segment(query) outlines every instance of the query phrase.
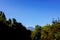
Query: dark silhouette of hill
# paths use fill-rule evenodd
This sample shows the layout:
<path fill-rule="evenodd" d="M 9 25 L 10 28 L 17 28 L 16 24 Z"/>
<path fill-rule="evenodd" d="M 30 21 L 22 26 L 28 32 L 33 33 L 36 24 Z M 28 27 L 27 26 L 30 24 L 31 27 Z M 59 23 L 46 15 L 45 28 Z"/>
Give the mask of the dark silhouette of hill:
<path fill-rule="evenodd" d="M 31 40 L 31 31 L 26 29 L 25 26 L 24 26 L 20 23 L 17 22 L 16 19 L 13 18 L 13 20 L 9 19 L 10 20 L 6 20 L 6 18 L 3 12 L 1 10 L 0 13 L 0 39 L 4 40 L 2 39 L 6 40 L 10 40 L 8 39 L 15 40 Z"/>

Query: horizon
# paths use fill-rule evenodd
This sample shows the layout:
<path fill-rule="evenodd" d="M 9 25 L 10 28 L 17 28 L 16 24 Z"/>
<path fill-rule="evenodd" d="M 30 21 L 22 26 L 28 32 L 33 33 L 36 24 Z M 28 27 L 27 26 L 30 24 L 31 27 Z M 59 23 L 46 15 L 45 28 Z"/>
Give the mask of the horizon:
<path fill-rule="evenodd" d="M 3 11 L 5 14 L 7 19 L 12 18 L 14 18 L 18 21 L 16 22 L 21 22 L 24 26 L 29 27 L 35 27 L 35 25 L 38 25 L 43 26 L 47 24 L 51 24 L 52 18 L 57 19 L 58 16 L 60 19 L 60 0 L 0 0 L 0 11 Z"/>

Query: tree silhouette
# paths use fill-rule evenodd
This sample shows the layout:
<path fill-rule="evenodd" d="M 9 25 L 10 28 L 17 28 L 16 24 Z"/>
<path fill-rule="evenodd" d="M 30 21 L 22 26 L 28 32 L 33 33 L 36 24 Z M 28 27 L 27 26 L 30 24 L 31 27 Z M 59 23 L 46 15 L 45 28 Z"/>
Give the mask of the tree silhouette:
<path fill-rule="evenodd" d="M 30 36 L 31 36 L 31 31 L 26 29 L 25 26 L 22 25 L 22 23 L 18 23 L 14 17 L 13 20 L 9 19 L 9 20 L 6 20 L 4 13 L 2 11 L 0 11 L 0 16 L 2 16 L 2 17 L 0 17 L 0 33 L 3 33 L 3 35 L 1 36 L 1 34 L 0 34 L 0 38 L 3 38 L 2 40 L 4 39 L 7 40 L 8 39 L 9 40 L 9 39 L 12 39 L 15 40 L 16 38 L 17 40 L 28 40 L 32 38 Z M 12 21 L 14 22 L 12 23 Z M 4 36 L 2 37 L 2 36 Z"/>

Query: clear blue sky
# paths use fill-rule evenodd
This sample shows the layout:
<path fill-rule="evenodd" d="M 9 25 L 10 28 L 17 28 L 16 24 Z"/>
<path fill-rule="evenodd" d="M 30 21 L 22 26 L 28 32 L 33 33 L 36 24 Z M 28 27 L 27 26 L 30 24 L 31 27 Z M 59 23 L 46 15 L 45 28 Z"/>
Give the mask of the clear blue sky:
<path fill-rule="evenodd" d="M 11 18 L 16 18 L 17 21 L 20 22 L 27 27 L 31 26 L 35 27 L 34 26 L 38 24 L 39 25 L 43 26 L 47 24 L 51 23 L 52 19 L 53 18 L 57 19 L 57 17 L 60 17 L 60 1 L 58 0 L 0 0 L 0 10 L 3 11 L 8 19 Z"/>

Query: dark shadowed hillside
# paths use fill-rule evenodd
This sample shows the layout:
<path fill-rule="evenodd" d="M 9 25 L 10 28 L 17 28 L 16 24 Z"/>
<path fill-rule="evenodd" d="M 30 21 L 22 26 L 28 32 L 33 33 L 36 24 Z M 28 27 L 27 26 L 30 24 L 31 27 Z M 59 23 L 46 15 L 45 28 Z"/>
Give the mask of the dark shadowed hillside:
<path fill-rule="evenodd" d="M 8 19 L 10 20 L 6 20 L 5 14 L 1 11 L 0 12 L 0 39 L 4 40 L 2 39 L 7 40 L 11 39 L 12 40 L 12 39 L 15 40 L 15 39 L 18 40 L 31 40 L 31 31 L 26 29 L 25 26 L 22 25 L 22 23 L 17 22 L 15 18 L 12 19 L 14 20 Z M 1 35 L 1 33 L 2 33 L 2 34 Z"/>

